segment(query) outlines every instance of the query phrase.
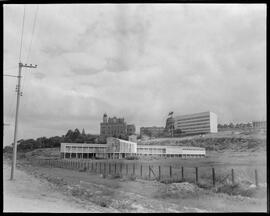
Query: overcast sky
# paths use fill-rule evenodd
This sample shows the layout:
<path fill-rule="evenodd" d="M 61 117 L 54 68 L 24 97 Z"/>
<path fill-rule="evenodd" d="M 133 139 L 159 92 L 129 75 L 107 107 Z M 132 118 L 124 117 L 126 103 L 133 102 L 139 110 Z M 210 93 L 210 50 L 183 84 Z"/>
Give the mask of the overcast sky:
<path fill-rule="evenodd" d="M 165 126 L 165 119 L 171 110 L 176 115 L 208 111 L 218 114 L 218 123 L 244 122 L 266 119 L 266 5 L 260 4 L 223 5 L 219 4 L 130 4 L 126 5 L 116 4 L 104 4 L 96 5 L 73 4 L 67 5 L 47 4 L 39 5 L 26 5 L 22 52 L 22 63 L 37 64 L 37 69 L 22 68 L 22 92 L 19 121 L 19 138 L 36 138 L 42 136 L 64 135 L 68 129 L 85 128 L 86 133 L 99 133 L 100 125 L 104 111 L 111 117 L 124 117 L 127 123 L 135 123 L 138 134 L 140 126 Z M 4 5 L 4 74 L 17 75 L 24 5 Z M 16 101 L 15 85 L 18 79 L 4 76 L 4 122 L 12 124 L 4 128 L 4 145 L 12 143 Z M 37 9 L 36 25 L 33 32 L 33 25 Z M 31 51 L 29 48 L 33 34 Z"/>

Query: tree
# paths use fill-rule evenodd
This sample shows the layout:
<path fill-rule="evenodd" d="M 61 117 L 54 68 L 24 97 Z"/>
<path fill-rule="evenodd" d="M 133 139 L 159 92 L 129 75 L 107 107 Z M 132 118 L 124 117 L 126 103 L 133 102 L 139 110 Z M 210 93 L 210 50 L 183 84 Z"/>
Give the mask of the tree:
<path fill-rule="evenodd" d="M 33 139 L 29 139 L 27 140 L 22 141 L 18 144 L 17 149 L 18 147 L 18 151 L 23 151 L 32 150 L 36 148 L 38 148 L 37 141 L 36 141 Z"/>
<path fill-rule="evenodd" d="M 83 127 L 82 134 L 84 137 L 86 135 L 85 132 L 85 131 Z"/>

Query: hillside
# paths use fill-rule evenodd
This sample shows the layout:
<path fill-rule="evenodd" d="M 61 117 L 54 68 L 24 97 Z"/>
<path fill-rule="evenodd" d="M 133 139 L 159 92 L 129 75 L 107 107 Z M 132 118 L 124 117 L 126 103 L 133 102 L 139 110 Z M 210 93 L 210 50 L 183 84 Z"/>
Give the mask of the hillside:
<path fill-rule="evenodd" d="M 266 150 L 266 135 L 257 133 L 237 133 L 229 131 L 224 132 L 220 132 L 215 134 L 210 134 L 202 136 L 185 137 L 179 138 L 163 138 L 144 141 L 141 141 L 137 144 L 150 145 L 171 145 L 202 147 L 207 149 L 205 150 L 210 150 L 221 151 L 225 150 L 240 151 L 249 151 Z"/>

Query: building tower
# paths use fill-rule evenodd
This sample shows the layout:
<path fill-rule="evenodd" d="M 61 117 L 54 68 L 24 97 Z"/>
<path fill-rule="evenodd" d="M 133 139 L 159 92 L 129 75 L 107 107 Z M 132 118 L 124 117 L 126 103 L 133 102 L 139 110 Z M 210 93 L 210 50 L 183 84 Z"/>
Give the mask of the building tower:
<path fill-rule="evenodd" d="M 103 123 L 107 123 L 107 115 L 106 112 L 103 116 Z"/>

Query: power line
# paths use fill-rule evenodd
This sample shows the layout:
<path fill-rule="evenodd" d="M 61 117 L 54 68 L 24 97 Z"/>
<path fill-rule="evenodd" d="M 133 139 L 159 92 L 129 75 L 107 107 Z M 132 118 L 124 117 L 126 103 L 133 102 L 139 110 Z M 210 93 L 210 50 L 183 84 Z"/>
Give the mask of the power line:
<path fill-rule="evenodd" d="M 12 66 L 14 67 L 9 67 L 4 69 L 4 71 L 5 71 L 17 68 L 17 66 Z"/>
<path fill-rule="evenodd" d="M 24 4 L 24 9 L 23 20 L 22 29 L 21 38 L 20 53 L 19 58 L 19 62 L 21 62 L 21 55 L 23 40 L 24 27 L 25 15 L 25 6 Z"/>
<path fill-rule="evenodd" d="M 3 76 L 4 76 L 17 77 L 19 76 L 13 75 L 4 74 Z"/>
<path fill-rule="evenodd" d="M 36 21 L 37 19 L 38 7 L 39 9 L 38 4 L 37 6 L 34 19 L 32 31 L 31 39 L 29 48 L 27 56 L 26 63 L 28 61 L 28 57 L 29 57 L 32 45 L 33 37 L 35 31 Z"/>

